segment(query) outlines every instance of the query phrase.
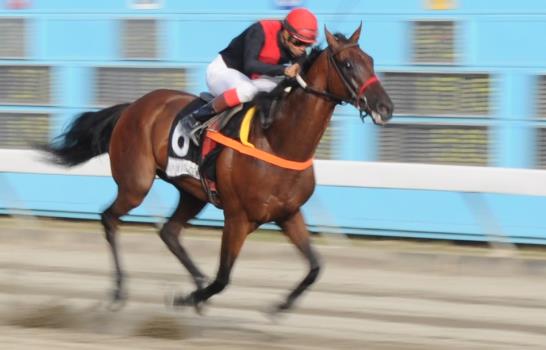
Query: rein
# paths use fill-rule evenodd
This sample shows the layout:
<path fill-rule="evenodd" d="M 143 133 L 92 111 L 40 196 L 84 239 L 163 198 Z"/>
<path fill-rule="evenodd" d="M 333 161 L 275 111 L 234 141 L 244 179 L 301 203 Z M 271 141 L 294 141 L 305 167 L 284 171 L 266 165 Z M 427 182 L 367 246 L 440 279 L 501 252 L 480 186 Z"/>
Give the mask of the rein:
<path fill-rule="evenodd" d="M 332 52 L 332 50 L 328 48 L 328 62 L 333 65 L 337 73 L 344 85 L 351 95 L 351 98 L 342 97 L 324 90 L 320 90 L 310 86 L 305 81 L 299 74 L 296 76 L 296 80 L 301 87 L 306 92 L 325 97 L 333 101 L 337 104 L 345 104 L 349 103 L 354 105 L 359 111 L 360 117 L 364 122 L 364 118 L 369 115 L 368 109 L 368 105 L 366 97 L 364 94 L 368 87 L 375 83 L 379 82 L 379 80 L 375 74 L 370 77 L 357 89 L 354 88 L 348 79 L 339 67 L 335 59 L 335 56 L 347 48 L 358 47 L 358 43 L 352 43 L 342 47 L 337 50 Z M 360 103 L 361 97 L 364 97 L 364 107 Z"/>

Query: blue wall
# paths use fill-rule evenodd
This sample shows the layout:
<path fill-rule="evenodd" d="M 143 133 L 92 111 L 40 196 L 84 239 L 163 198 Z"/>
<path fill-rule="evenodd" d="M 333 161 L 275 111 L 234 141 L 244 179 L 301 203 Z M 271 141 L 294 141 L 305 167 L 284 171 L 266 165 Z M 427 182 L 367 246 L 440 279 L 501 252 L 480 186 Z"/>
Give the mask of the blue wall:
<path fill-rule="evenodd" d="M 546 123 L 533 118 L 536 75 L 546 74 L 546 6 L 543 0 L 510 1 L 506 0 L 457 0 L 453 9 L 441 11 L 427 9 L 423 0 L 396 0 L 328 1 L 309 0 L 301 2 L 316 12 L 320 22 L 332 30 L 350 34 L 362 20 L 364 24 L 361 46 L 375 58 L 377 72 L 486 72 L 493 75 L 499 98 L 491 115 L 474 118 L 448 118 L 444 122 L 492 126 L 495 157 L 492 166 L 513 167 L 533 167 L 536 152 L 534 138 L 536 127 Z M 30 8 L 18 10 L 0 9 L 0 16 L 26 17 L 31 24 L 28 40 L 28 58 L 19 60 L 0 60 L 1 65 L 36 64 L 53 66 L 55 70 L 52 86 L 55 92 L 54 104 L 44 106 L 0 106 L 0 111 L 37 111 L 51 113 L 56 117 L 52 137 L 76 114 L 94 107 L 94 66 L 188 67 L 194 76 L 190 89 L 193 93 L 205 90 L 204 67 L 229 40 L 251 22 L 264 17 L 282 17 L 286 12 L 278 8 L 273 0 L 228 2 L 219 0 L 185 1 L 163 0 L 159 9 L 138 10 L 130 7 L 128 0 L 33 0 Z M 323 186 L 319 188 L 305 210 L 310 225 L 314 228 L 321 226 L 340 227 L 346 232 L 382 235 L 482 240 L 484 235 L 461 194 L 446 192 L 339 188 Z M 7 174 L 0 174 L 0 208 L 26 207 L 47 215 L 93 218 L 114 198 L 115 186 L 111 178 Z M 461 40 L 458 44 L 459 59 L 455 65 L 416 65 L 411 62 L 410 25 L 411 21 L 431 19 L 455 20 Z M 486 195 L 486 199 L 503 230 L 520 242 L 546 242 L 546 224 L 539 219 L 546 208 L 546 199 L 521 196 Z M 128 61 L 120 58 L 120 18 L 159 18 L 164 39 L 161 43 L 159 60 Z M 374 161 L 378 158 L 376 128 L 369 123 L 362 125 L 352 107 L 339 107 L 334 118 L 341 123 L 345 136 L 338 159 Z M 157 181 L 149 199 L 131 214 L 131 220 L 154 220 L 152 216 L 167 216 L 175 203 L 177 194 L 169 185 Z M 222 213 L 208 207 L 196 223 L 221 225 Z M 417 123 L 430 120 L 425 117 L 405 116 L 397 118 L 401 123 Z"/>

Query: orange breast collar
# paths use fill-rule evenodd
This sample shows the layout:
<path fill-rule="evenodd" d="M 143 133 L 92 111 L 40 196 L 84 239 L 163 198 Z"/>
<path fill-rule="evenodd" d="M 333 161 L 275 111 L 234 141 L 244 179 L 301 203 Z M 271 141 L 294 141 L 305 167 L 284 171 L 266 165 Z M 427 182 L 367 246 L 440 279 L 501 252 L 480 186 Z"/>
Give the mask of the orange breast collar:
<path fill-rule="evenodd" d="M 248 142 L 248 138 L 250 129 L 250 123 L 254 115 L 254 108 L 251 108 L 246 114 L 243 120 L 240 132 L 240 136 L 241 142 L 226 136 L 215 130 L 207 130 L 206 137 L 216 142 L 233 149 L 241 153 L 255 158 L 282 168 L 301 171 L 310 167 L 313 163 L 312 159 L 302 162 L 287 160 L 256 148 L 252 143 Z"/>

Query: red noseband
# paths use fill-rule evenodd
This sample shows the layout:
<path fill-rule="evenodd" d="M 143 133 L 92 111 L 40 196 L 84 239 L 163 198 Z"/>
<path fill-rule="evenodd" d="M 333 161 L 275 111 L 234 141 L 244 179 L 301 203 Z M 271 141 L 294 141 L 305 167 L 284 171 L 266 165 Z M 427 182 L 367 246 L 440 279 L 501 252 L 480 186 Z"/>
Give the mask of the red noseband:
<path fill-rule="evenodd" d="M 379 80 L 376 75 L 373 75 L 363 83 L 359 89 L 358 94 L 356 97 L 355 104 L 359 110 L 360 108 L 361 110 L 360 101 L 361 97 L 365 92 L 368 87 L 373 84 L 379 82 Z M 366 99 L 365 102 L 366 106 L 364 106 L 366 109 L 367 103 Z"/>
<path fill-rule="evenodd" d="M 365 81 L 359 89 L 358 96 L 358 98 L 363 95 L 368 87 L 374 83 L 378 82 L 380 80 L 377 78 L 378 77 L 374 75 L 369 78 L 369 79 Z"/>

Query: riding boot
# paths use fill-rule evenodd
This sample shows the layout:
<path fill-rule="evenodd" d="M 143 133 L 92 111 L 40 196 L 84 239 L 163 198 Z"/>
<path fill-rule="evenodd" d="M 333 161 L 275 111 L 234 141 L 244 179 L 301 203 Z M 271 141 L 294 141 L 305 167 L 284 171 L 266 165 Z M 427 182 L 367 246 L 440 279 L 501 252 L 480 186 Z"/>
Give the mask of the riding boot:
<path fill-rule="evenodd" d="M 202 128 L 199 127 L 205 122 L 217 114 L 221 113 L 229 107 L 227 103 L 223 94 L 214 98 L 213 100 L 194 111 L 182 119 L 181 126 L 183 134 L 189 136 L 195 145 L 199 145 L 199 132 Z"/>

